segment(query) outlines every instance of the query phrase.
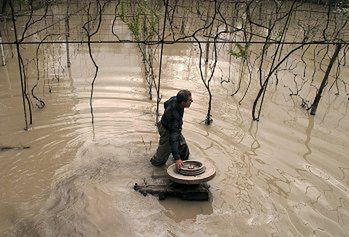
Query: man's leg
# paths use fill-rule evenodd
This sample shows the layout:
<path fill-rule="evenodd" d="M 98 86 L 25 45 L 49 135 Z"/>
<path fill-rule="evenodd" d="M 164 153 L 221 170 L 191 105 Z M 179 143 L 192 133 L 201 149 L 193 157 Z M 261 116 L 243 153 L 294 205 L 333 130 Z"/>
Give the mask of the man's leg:
<path fill-rule="evenodd" d="M 154 166 L 159 166 L 163 165 L 167 162 L 168 158 L 171 153 L 171 149 L 169 141 L 169 132 L 164 128 L 160 122 L 156 125 L 158 126 L 158 131 L 160 135 L 159 145 L 156 152 L 150 161 Z"/>

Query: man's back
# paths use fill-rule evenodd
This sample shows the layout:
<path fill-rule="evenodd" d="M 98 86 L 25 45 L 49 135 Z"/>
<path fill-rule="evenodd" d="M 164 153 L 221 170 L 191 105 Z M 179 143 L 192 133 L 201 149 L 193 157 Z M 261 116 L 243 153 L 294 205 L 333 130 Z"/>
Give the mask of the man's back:
<path fill-rule="evenodd" d="M 162 126 L 163 125 L 166 129 L 175 130 L 180 130 L 176 132 L 178 132 L 182 129 L 183 121 L 184 109 L 179 107 L 177 103 L 176 96 L 174 96 L 167 100 L 164 104 L 165 111 L 161 119 Z"/>

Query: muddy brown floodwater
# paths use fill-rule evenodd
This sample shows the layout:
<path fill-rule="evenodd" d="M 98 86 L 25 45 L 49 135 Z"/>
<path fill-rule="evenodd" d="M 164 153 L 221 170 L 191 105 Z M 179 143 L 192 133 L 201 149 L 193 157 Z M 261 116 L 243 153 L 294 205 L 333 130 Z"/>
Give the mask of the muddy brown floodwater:
<path fill-rule="evenodd" d="M 156 102 L 149 100 L 143 75 L 141 62 L 136 46 L 132 44 L 121 44 L 93 45 L 94 52 L 99 68 L 99 72 L 95 87 L 94 104 L 95 123 L 92 127 L 89 105 L 90 83 L 95 72 L 85 45 L 72 44 L 72 67 L 61 75 L 60 80 L 50 79 L 39 94 L 47 104 L 43 110 L 34 109 L 34 123 L 27 132 L 23 130 L 24 124 L 16 58 L 10 58 L 6 67 L 0 67 L 0 144 L 4 146 L 27 146 L 31 148 L 0 151 L 0 236 L 245 236 L 349 236 L 349 126 L 347 97 L 326 94 L 323 98 L 316 117 L 309 116 L 296 101 L 285 95 L 282 86 L 267 93 L 260 122 L 251 122 L 251 104 L 254 94 L 239 106 L 238 99 L 230 96 L 232 89 L 231 84 L 219 84 L 219 73 L 212 85 L 213 95 L 213 125 L 207 126 L 202 123 L 207 111 L 207 92 L 199 77 L 196 53 L 192 44 L 185 44 L 165 46 L 162 79 L 162 102 L 184 87 L 192 91 L 194 103 L 185 111 L 183 133 L 190 147 L 191 158 L 212 163 L 218 172 L 211 182 L 211 197 L 209 202 L 194 202 L 171 199 L 160 201 L 154 196 L 145 197 L 133 190 L 134 183 L 145 179 L 151 183 L 151 174 L 166 168 L 153 168 L 148 161 L 157 147 L 158 137 L 155 125 Z M 228 68 L 227 61 L 220 61 L 222 72 Z M 55 53 L 63 58 L 65 51 Z"/>

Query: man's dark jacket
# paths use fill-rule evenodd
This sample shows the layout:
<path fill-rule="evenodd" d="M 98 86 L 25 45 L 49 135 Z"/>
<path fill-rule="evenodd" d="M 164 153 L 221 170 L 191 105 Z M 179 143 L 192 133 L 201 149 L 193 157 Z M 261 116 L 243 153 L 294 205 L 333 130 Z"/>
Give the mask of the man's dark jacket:
<path fill-rule="evenodd" d="M 175 160 L 181 159 L 180 157 L 179 148 L 180 142 L 180 138 L 182 127 L 183 122 L 184 108 L 181 108 L 177 102 L 176 97 L 175 95 L 168 100 L 164 103 L 165 112 L 164 113 L 161 119 L 161 122 L 164 127 L 169 131 L 170 135 L 170 141 L 171 151 Z"/>

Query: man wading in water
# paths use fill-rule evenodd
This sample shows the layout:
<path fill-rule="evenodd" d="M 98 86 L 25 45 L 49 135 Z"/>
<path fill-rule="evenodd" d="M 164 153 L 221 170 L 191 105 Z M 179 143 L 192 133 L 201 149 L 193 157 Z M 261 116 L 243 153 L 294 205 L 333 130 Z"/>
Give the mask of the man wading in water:
<path fill-rule="evenodd" d="M 191 92 L 187 90 L 180 90 L 177 95 L 172 97 L 164 103 L 165 111 L 160 121 L 157 125 L 160 136 L 159 145 L 156 152 L 150 161 L 154 166 L 160 166 L 165 164 L 168 159 L 171 152 L 176 163 L 177 170 L 183 166 L 183 160 L 187 160 L 189 156 L 189 149 L 183 136 L 181 132 L 183 122 L 184 108 L 189 108 L 193 101 L 192 99 Z"/>

